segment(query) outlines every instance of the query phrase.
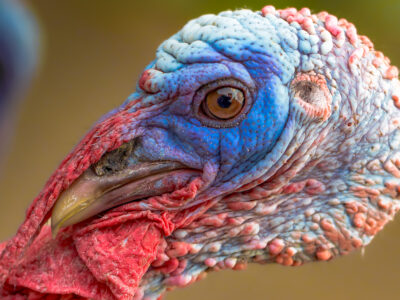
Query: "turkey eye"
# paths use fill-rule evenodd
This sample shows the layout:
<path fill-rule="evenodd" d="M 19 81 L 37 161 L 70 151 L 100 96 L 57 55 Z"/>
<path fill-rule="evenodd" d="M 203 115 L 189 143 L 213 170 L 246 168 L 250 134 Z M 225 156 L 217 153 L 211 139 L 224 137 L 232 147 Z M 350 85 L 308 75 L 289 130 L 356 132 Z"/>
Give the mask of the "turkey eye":
<path fill-rule="evenodd" d="M 233 118 L 238 115 L 241 111 L 244 105 L 245 99 L 244 93 L 240 89 L 229 87 L 223 87 L 212 91 L 207 94 L 204 102 L 203 100 L 203 109 L 206 114 L 210 116 L 218 119 L 227 120 Z"/>
<path fill-rule="evenodd" d="M 253 100 L 253 96 L 256 91 L 254 86 L 250 81 L 250 86 L 234 78 L 222 78 L 208 83 L 202 86 L 194 93 L 192 109 L 195 117 L 205 126 L 216 128 L 228 128 L 238 126 L 243 119 L 245 119 L 252 106 Z"/>

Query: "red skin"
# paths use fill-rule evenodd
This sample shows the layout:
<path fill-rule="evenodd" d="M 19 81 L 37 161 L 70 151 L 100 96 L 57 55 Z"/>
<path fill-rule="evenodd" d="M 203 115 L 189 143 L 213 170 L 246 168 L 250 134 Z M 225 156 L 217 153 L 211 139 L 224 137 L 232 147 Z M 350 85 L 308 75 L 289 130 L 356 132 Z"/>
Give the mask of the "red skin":
<path fill-rule="evenodd" d="M 178 276 L 186 266 L 184 261 L 177 258 L 196 250 L 186 243 L 171 243 L 167 249 L 165 240 L 175 229 L 201 225 L 215 227 L 240 225 L 243 221 L 240 217 L 235 218 L 223 213 L 202 215 L 216 203 L 209 201 L 187 209 L 177 209 L 196 196 L 203 183 L 201 179 L 195 179 L 187 186 L 170 194 L 154 197 L 138 202 L 134 202 L 112 209 L 102 216 L 62 230 L 53 240 L 49 226 L 45 224 L 50 217 L 53 206 L 61 193 L 90 166 L 95 163 L 106 153 L 133 139 L 139 133 L 132 120 L 139 120 L 151 114 L 151 110 L 145 110 L 152 104 L 142 103 L 140 98 L 130 102 L 96 125 L 61 164 L 28 210 L 26 218 L 14 238 L 0 246 L 0 280 L 2 287 L 0 294 L 2 299 L 78 299 L 82 298 L 107 299 L 140 299 L 144 293 L 139 287 L 140 281 L 150 266 L 157 268 L 159 272 L 172 275 L 168 280 L 172 285 L 183 286 L 195 280 L 186 281 Z M 333 242 L 343 255 L 362 246 L 364 242 L 356 236 L 352 236 L 347 228 L 341 224 L 343 215 L 335 215 L 337 226 L 329 219 L 316 215 L 310 229 L 316 231 L 320 229 L 324 234 L 316 238 L 300 232 L 293 232 L 294 240 L 301 240 L 305 252 L 319 260 L 326 261 L 338 255 L 336 248 L 328 249 L 326 245 Z M 356 227 L 369 236 L 375 235 L 398 210 L 375 196 L 380 193 L 397 194 L 397 186 L 388 182 L 384 189 L 356 188 L 350 191 L 362 201 L 346 203 L 346 212 Z M 297 11 L 291 8 L 279 11 L 281 18 L 290 23 L 296 22 L 311 34 L 315 31 L 313 23 L 316 18 L 324 21 L 326 29 L 340 42 L 345 40 L 343 27 L 351 44 L 355 44 L 358 38 L 363 41 L 363 47 L 357 49 L 349 59 L 349 65 L 354 64 L 369 52 L 373 46 L 367 38 L 358 36 L 352 24 L 323 12 L 312 16 L 307 8 Z M 265 198 L 272 189 L 281 189 L 281 194 L 293 194 L 303 192 L 311 196 L 322 193 L 325 187 L 319 180 L 311 179 L 290 183 L 282 187 L 279 180 L 263 183 L 263 178 L 241 187 L 250 196 L 258 193 Z M 296 249 L 278 237 L 268 242 L 269 255 L 278 263 L 285 265 L 299 265 L 304 263 L 296 258 Z M 225 200 L 230 211 L 249 211 L 255 208 L 256 202 L 247 202 L 249 198 L 243 197 L 243 201 L 230 201 L 228 196 Z M 205 260 L 207 267 L 242 269 L 246 266 L 245 262 L 238 262 L 228 259 L 223 264 L 210 257 Z M 326 106 L 317 111 L 305 103 L 299 102 L 307 113 L 325 120 L 331 112 Z M 150 85 L 151 71 L 145 71 L 138 83 L 144 91 L 151 93 L 157 88 Z M 248 235 L 257 230 L 257 225 L 249 225 L 230 231 L 232 238 L 240 234 Z M 367 198 L 375 202 L 385 212 L 368 212 L 363 202 Z M 397 168 L 400 163 L 387 162 L 383 167 L 396 178 L 400 176 Z M 394 67 L 388 67 L 384 78 L 390 79 L 398 77 L 398 70 Z M 386 58 L 376 51 L 374 64 L 389 64 Z M 308 80 L 323 86 L 327 84 L 317 76 L 311 75 Z M 252 250 L 266 248 L 266 242 L 252 243 Z M 272 6 L 261 9 L 264 16 L 276 12 Z M 258 212 L 267 215 L 273 209 L 266 206 Z M 163 250 L 172 259 L 165 263 L 162 259 Z M 400 96 L 394 93 L 392 98 L 398 107 Z M 297 170 L 287 171 L 294 176 Z M 281 172 L 287 172 L 285 165 Z M 320 141 L 326 136 L 322 133 Z M 295 155 L 290 160 L 297 159 Z"/>
<path fill-rule="evenodd" d="M 156 257 L 158 246 L 165 236 L 170 235 L 177 224 L 185 222 L 184 212 L 180 215 L 147 211 L 143 212 L 139 207 L 130 206 L 113 210 L 102 217 L 61 231 L 56 239 L 52 238 L 49 226 L 45 224 L 49 218 L 53 206 L 59 195 L 92 164 L 98 161 L 104 153 L 117 148 L 123 143 L 129 141 L 132 137 L 121 134 L 125 125 L 130 123 L 131 119 L 139 116 L 140 111 L 132 113 L 128 110 L 141 100 L 138 99 L 96 125 L 67 157 L 49 180 L 43 190 L 28 210 L 25 220 L 14 237 L 8 242 L 1 244 L 0 279 L 3 286 L 1 293 L 1 299 L 67 299 L 62 294 L 78 294 L 84 297 L 102 299 L 131 299 L 135 293 L 142 277 Z M 197 180 L 184 189 L 176 191 L 167 199 L 161 197 L 149 199 L 150 205 L 174 204 L 179 206 L 179 202 L 194 196 L 200 184 Z"/>

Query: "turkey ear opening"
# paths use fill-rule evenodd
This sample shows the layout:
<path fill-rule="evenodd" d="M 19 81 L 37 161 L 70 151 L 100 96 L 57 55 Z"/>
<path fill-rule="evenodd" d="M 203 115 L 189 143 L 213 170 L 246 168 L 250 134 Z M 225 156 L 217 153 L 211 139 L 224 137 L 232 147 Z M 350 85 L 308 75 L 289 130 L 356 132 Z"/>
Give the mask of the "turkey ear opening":
<path fill-rule="evenodd" d="M 327 120 L 331 114 L 331 107 L 332 97 L 325 80 L 324 76 L 320 75 L 301 73 L 291 82 L 291 91 L 293 96 L 293 100 L 300 109 L 309 119 L 322 122 Z"/>

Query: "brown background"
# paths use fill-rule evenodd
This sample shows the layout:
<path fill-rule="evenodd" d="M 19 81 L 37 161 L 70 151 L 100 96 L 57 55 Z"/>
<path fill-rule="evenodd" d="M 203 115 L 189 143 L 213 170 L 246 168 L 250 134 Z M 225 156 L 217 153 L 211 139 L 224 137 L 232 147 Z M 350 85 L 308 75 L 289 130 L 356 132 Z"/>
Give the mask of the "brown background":
<path fill-rule="evenodd" d="M 354 22 L 361 33 L 370 36 L 378 48 L 391 58 L 394 64 L 400 65 L 400 0 L 388 1 L 273 1 L 267 3 L 263 1 L 188 1 L 182 0 L 156 1 L 146 0 L 140 3 L 135 1 L 85 0 L 37 0 L 31 4 L 42 25 L 44 48 L 41 68 L 19 112 L 15 137 L 7 164 L 0 181 L 0 240 L 4 240 L 13 234 L 23 219 L 25 209 L 44 185 L 45 181 L 61 160 L 90 127 L 92 123 L 104 113 L 121 103 L 133 91 L 136 80 L 144 66 L 153 59 L 156 46 L 175 32 L 188 20 L 205 13 L 246 7 L 257 10 L 266 4 L 273 4 L 279 8 L 308 5 L 314 12 L 325 10 Z M 328 263 L 316 263 L 294 268 L 271 265 L 263 266 L 253 265 L 246 271 L 239 272 L 227 271 L 210 274 L 208 278 L 185 289 L 180 289 L 168 294 L 167 300 L 190 299 L 362 299 L 400 299 L 400 270 L 400 217 L 394 222 L 388 225 L 365 250 L 364 256 L 361 251 Z"/>

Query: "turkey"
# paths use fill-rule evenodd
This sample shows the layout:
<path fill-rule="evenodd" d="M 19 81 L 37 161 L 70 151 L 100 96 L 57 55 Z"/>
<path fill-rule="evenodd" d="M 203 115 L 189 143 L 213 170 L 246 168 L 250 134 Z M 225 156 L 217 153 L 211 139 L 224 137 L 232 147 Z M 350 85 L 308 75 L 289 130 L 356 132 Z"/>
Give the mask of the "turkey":
<path fill-rule="evenodd" d="M 204 277 L 207 272 L 220 269 L 241 269 L 248 263 L 277 263 L 289 266 L 298 266 L 308 262 L 330 260 L 364 246 L 392 219 L 399 208 L 400 160 L 400 95 L 398 71 L 381 52 L 374 50 L 372 42 L 366 36 L 359 36 L 353 24 L 324 12 L 313 14 L 306 8 L 277 10 L 270 5 L 260 11 L 238 10 L 206 15 L 191 21 L 158 48 L 155 60 L 149 64 L 140 77 L 135 92 L 119 107 L 102 117 L 64 160 L 28 209 L 25 220 L 14 237 L 1 245 L 0 274 L 2 299 L 158 299 L 170 288 L 186 286 Z"/>

